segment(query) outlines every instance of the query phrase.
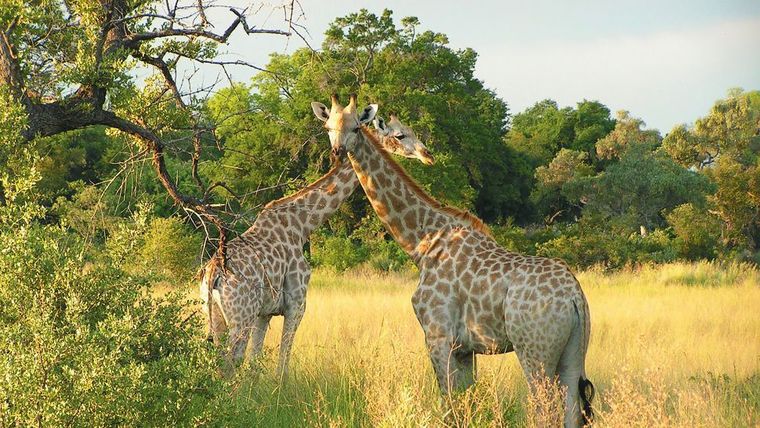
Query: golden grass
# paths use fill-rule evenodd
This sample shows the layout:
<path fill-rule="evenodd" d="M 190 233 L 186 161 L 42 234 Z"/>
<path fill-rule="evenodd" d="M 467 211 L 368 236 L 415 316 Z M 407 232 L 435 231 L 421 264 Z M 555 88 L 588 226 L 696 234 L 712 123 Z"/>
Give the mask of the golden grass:
<path fill-rule="evenodd" d="M 233 383 L 233 392 L 220 405 L 220 417 L 225 425 L 246 425 L 255 420 L 263 426 L 315 425 L 320 426 L 540 426 L 527 399 L 526 384 L 514 354 L 478 357 L 479 380 L 475 388 L 453 399 L 440 399 L 424 345 L 423 334 L 409 303 L 415 284 L 415 274 L 382 275 L 370 272 L 354 272 L 341 275 L 319 270 L 313 277 L 307 301 L 307 311 L 295 341 L 290 381 L 281 385 L 273 376 L 282 321 L 276 318 L 265 342 L 267 350 L 255 369 L 241 371 Z M 760 273 L 746 266 L 722 266 L 704 263 L 647 267 L 610 274 L 597 271 L 582 272 L 578 276 L 590 303 L 592 326 L 591 340 L 586 371 L 596 387 L 597 426 L 760 426 Z"/>

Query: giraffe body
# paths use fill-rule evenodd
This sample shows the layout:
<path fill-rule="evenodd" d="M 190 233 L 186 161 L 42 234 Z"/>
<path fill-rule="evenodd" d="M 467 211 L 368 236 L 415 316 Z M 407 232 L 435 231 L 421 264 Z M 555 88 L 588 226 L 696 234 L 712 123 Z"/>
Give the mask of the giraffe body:
<path fill-rule="evenodd" d="M 226 273 L 215 257 L 203 270 L 200 293 L 208 316 L 210 339 L 218 344 L 226 329 L 228 334 L 228 359 L 235 363 L 242 360 L 250 337 L 253 343 L 253 355 L 260 353 L 269 322 L 273 316 L 284 316 L 278 371 L 281 376 L 285 376 L 295 333 L 305 311 L 306 295 L 311 269 L 303 253 L 303 248 L 313 230 L 320 226 L 358 186 L 358 181 L 350 163 L 342 161 L 321 178 L 293 195 L 268 203 L 249 229 L 228 243 Z M 376 123 L 377 135 L 386 151 L 432 164 L 433 158 L 415 135 L 396 120 L 386 124 L 381 120 Z"/>
<path fill-rule="evenodd" d="M 349 138 L 347 129 L 329 134 L 334 153 L 346 153 L 373 208 L 389 232 L 414 261 L 420 271 L 420 282 L 412 297 L 414 311 L 425 333 L 425 339 L 441 391 L 445 393 L 471 386 L 475 376 L 475 355 L 515 351 L 532 389 L 543 377 L 556 378 L 566 389 L 565 426 L 575 427 L 582 423 L 581 407 L 589 413 L 589 399 L 584 387 L 591 384 L 586 378 L 584 364 L 590 329 L 587 302 L 579 284 L 565 263 L 559 260 L 517 254 L 500 247 L 480 220 L 468 213 L 439 203 L 424 192 L 393 159 L 383 153 L 374 137 L 365 132 L 358 138 Z M 347 121 L 338 109 L 335 118 L 331 112 L 327 127 Z"/>

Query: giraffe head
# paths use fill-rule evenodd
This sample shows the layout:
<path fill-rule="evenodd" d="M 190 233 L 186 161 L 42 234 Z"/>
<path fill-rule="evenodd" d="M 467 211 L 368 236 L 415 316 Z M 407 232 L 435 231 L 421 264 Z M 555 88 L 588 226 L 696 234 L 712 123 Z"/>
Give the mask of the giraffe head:
<path fill-rule="evenodd" d="M 382 141 L 384 149 L 389 152 L 408 158 L 412 158 L 420 160 L 423 164 L 428 165 L 434 164 L 434 159 L 426 147 L 417 137 L 413 130 L 399 121 L 396 115 L 390 114 L 390 121 L 385 121 L 382 117 L 376 116 L 373 123 L 379 134 L 383 137 Z"/>
<path fill-rule="evenodd" d="M 411 129 L 400 122 L 395 115 L 391 115 L 391 120 L 387 122 L 376 115 L 378 108 L 377 104 L 371 104 L 363 109 L 361 114 L 357 114 L 356 94 L 351 94 L 349 104 L 344 108 L 334 93 L 331 98 L 332 105 L 329 111 L 324 104 L 317 102 L 312 102 L 312 108 L 317 118 L 325 122 L 324 127 L 327 129 L 333 151 L 337 156 L 353 150 L 359 138 L 362 127 L 372 121 L 380 137 L 380 141 L 385 151 L 409 158 L 417 159 L 427 165 L 434 164 L 434 159 L 425 146 Z"/>
<path fill-rule="evenodd" d="M 207 341 L 219 344 L 222 336 L 227 329 L 227 324 L 220 298 L 220 291 L 223 272 L 218 263 L 216 257 L 199 271 L 197 277 L 200 277 L 200 296 L 202 303 L 202 308 L 208 323 L 208 328 Z"/>
<path fill-rule="evenodd" d="M 331 98 L 332 105 L 329 111 L 324 104 L 317 102 L 312 102 L 312 108 L 317 118 L 325 122 L 324 126 L 328 131 L 332 149 L 335 154 L 342 155 L 347 150 L 352 150 L 355 146 L 358 140 L 363 125 L 369 124 L 374 118 L 377 112 L 378 108 L 377 104 L 370 104 L 363 109 L 357 115 L 356 94 L 351 95 L 349 104 L 344 108 L 340 103 L 335 93 Z"/>

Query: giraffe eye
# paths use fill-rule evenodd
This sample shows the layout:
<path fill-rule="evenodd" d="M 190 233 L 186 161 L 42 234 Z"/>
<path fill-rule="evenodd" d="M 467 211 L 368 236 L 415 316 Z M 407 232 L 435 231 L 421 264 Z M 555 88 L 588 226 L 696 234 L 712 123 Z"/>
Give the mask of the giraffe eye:
<path fill-rule="evenodd" d="M 399 134 L 396 138 L 400 140 L 402 140 L 407 137 L 403 134 Z"/>

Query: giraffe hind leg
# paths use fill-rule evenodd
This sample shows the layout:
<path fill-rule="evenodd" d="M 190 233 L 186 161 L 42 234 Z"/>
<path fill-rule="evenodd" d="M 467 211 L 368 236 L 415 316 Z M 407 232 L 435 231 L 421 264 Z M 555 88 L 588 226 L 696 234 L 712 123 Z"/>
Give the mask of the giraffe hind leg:
<path fill-rule="evenodd" d="M 567 390 L 565 402 L 565 414 L 564 423 L 565 427 L 578 427 L 591 422 L 593 415 L 590 404 L 591 395 L 593 395 L 593 385 L 584 377 L 585 355 L 585 345 L 581 327 L 582 319 L 574 328 L 560 358 L 557 371 L 560 383 Z M 587 390 L 591 391 L 587 397 Z"/>
<path fill-rule="evenodd" d="M 561 426 L 563 413 L 561 409 L 561 390 L 558 386 L 557 371 L 558 361 L 560 357 L 559 352 L 549 353 L 540 352 L 530 348 L 525 348 L 515 345 L 515 351 L 530 387 L 530 399 L 531 417 L 535 426 Z"/>
<path fill-rule="evenodd" d="M 476 377 L 477 364 L 476 363 L 476 356 L 474 352 L 470 351 L 464 351 L 457 353 L 456 357 L 458 361 L 458 366 L 456 374 L 456 383 L 455 388 L 458 390 L 465 390 L 474 384 Z"/>

